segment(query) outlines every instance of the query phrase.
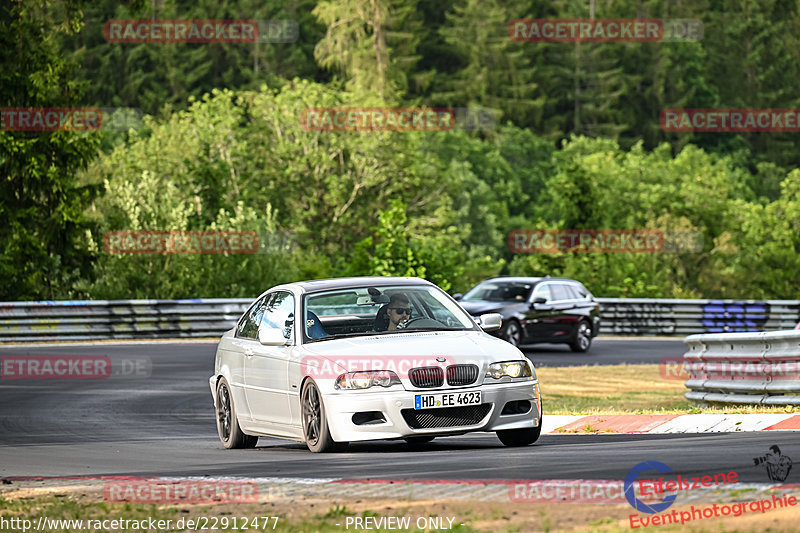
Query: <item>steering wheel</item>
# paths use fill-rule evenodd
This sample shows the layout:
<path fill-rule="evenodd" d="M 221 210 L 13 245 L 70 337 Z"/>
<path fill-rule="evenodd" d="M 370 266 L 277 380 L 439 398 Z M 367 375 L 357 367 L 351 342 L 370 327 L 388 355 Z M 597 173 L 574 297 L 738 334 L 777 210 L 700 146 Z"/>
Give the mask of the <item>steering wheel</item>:
<path fill-rule="evenodd" d="M 416 327 L 440 327 L 446 325 L 439 321 L 426 317 L 416 317 L 408 319 L 408 320 L 397 325 L 398 329 L 402 329 L 407 328 L 413 324 L 416 324 Z"/>

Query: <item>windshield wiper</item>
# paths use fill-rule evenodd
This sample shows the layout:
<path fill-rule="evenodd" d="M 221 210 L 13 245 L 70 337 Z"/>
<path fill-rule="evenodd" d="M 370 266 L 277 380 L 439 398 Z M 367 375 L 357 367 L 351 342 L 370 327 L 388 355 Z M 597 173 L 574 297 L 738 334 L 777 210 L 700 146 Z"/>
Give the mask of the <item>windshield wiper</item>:
<path fill-rule="evenodd" d="M 448 328 L 405 328 L 394 330 L 388 333 L 414 332 L 422 332 L 429 331 L 427 332 L 448 331 L 461 331 L 470 330 L 470 328 Z"/>
<path fill-rule="evenodd" d="M 354 332 L 352 333 L 346 333 L 330 335 L 324 337 L 318 338 L 308 338 L 309 342 L 313 342 L 327 340 L 346 338 L 365 336 L 379 335 L 385 332 Z"/>

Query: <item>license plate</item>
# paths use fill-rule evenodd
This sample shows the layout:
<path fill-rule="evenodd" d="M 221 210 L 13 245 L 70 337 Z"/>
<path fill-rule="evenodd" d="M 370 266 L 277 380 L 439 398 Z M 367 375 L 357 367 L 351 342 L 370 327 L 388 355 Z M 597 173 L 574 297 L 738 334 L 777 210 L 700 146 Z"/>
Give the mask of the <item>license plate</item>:
<path fill-rule="evenodd" d="M 481 391 L 472 391 L 470 392 L 449 393 L 422 395 L 415 395 L 415 410 L 423 409 L 452 407 L 474 405 L 482 404 Z"/>

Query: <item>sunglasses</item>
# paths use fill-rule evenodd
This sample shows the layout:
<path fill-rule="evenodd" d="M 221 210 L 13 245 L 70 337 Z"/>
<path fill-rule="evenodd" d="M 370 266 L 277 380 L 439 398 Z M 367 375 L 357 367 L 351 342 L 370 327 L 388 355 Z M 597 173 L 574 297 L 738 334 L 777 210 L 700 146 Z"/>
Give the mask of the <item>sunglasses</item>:
<path fill-rule="evenodd" d="M 391 308 L 389 309 L 393 310 L 399 314 L 406 314 L 410 316 L 412 312 L 412 308 Z"/>

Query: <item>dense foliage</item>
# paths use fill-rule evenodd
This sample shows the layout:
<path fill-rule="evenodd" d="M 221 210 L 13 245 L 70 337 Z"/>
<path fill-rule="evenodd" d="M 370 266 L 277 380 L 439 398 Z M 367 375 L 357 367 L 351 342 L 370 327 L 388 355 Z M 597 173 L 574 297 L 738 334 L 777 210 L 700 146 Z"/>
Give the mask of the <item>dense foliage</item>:
<path fill-rule="evenodd" d="M 123 133 L 0 132 L 2 271 L 5 280 L 0 299 L 252 296 L 276 282 L 342 275 L 417 275 L 455 292 L 494 274 L 564 275 L 580 279 L 599 296 L 800 298 L 800 178 L 796 134 L 664 133 L 659 126 L 659 110 L 669 107 L 800 107 L 797 3 L 779 0 L 752 2 L 704 0 L 679 6 L 653 1 L 554 0 L 536 5 L 521 1 L 329 0 L 130 3 L 104 0 L 83 6 L 77 1 L 26 0 L 0 10 L 5 65 L 22 60 L 20 69 L 5 69 L 0 78 L 8 106 L 63 106 L 77 103 L 80 86 L 84 105 L 137 107 L 147 114 L 141 128 Z M 526 43 L 509 40 L 506 23 L 518 17 L 639 17 L 698 18 L 706 30 L 700 42 L 656 43 Z M 306 107 L 384 106 L 427 105 L 492 109 L 499 117 L 496 129 L 474 131 L 414 132 L 324 132 L 302 129 L 298 117 Z M 702 251 L 667 254 L 513 254 L 507 245 L 508 232 L 520 228 L 648 228 L 696 231 L 702 238 Z M 301 29 L 295 43 L 208 44 L 106 43 L 102 34 L 104 20 L 143 19 L 293 19 Z M 267 244 L 255 255 L 114 255 L 103 251 L 103 234 L 118 229 L 186 230 L 217 229 L 255 230 Z"/>

